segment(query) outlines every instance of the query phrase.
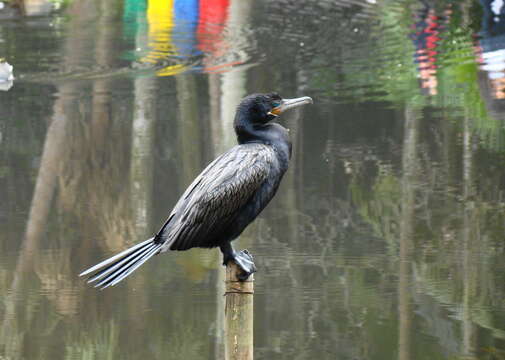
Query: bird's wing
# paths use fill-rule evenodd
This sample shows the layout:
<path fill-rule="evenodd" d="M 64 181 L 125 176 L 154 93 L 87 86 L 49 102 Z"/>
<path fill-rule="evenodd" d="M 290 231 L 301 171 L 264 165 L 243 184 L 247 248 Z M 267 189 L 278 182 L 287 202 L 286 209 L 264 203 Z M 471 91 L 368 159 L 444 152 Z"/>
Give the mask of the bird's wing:
<path fill-rule="evenodd" d="M 183 250 L 195 247 L 208 247 L 217 246 L 213 242 L 221 231 L 225 230 L 234 218 L 241 207 L 245 205 L 265 180 L 275 159 L 275 155 L 272 148 L 262 144 L 247 144 L 234 147 L 209 164 L 187 189 L 174 208 L 169 218 L 158 234 L 159 238 L 163 242 L 162 251 L 171 250 Z"/>

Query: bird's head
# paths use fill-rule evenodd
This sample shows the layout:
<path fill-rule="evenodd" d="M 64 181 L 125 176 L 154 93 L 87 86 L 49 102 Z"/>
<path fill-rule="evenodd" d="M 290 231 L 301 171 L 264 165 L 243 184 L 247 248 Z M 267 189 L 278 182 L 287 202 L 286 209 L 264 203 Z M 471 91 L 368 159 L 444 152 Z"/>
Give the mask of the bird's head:
<path fill-rule="evenodd" d="M 244 119 L 253 124 L 265 124 L 271 121 L 285 111 L 292 108 L 311 103 L 314 103 L 310 97 L 303 97 L 291 99 L 284 99 L 275 93 L 269 93 L 267 94 L 253 94 L 244 98 L 239 105 L 237 111 L 237 116 L 235 121 L 237 126 L 237 121 L 244 121 Z"/>

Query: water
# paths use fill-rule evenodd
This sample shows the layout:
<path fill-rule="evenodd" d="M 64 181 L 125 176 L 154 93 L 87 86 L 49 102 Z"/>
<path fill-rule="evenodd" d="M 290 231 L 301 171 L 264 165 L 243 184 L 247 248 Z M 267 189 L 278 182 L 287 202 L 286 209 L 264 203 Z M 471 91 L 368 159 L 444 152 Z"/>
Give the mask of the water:
<path fill-rule="evenodd" d="M 171 1 L 75 1 L 50 13 L 45 6 L 26 8 L 31 16 L 19 17 L 10 13 L 0 21 L 0 55 L 13 65 L 16 79 L 9 91 L 0 92 L 0 359 L 222 359 L 223 290 L 219 251 L 194 250 L 156 257 L 119 285 L 101 292 L 89 287 L 76 276 L 80 271 L 157 231 L 183 190 L 208 162 L 235 142 L 231 124 L 236 104 L 245 94 L 274 90 L 286 97 L 313 96 L 315 104 L 283 116 L 282 123 L 290 128 L 295 147 L 291 166 L 275 199 L 235 245 L 253 252 L 257 265 L 255 304 L 255 358 L 260 359 L 502 359 L 505 355 L 505 179 L 502 169 L 505 162 L 503 24 L 498 1 L 483 9 L 478 2 L 350 1 Z"/>

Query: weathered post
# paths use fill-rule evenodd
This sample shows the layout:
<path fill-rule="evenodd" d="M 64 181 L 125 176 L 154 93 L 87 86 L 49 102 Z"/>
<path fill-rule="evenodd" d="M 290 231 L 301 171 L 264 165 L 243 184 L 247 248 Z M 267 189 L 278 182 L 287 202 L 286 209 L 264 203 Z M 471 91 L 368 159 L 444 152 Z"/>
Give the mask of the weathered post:
<path fill-rule="evenodd" d="M 226 267 L 226 290 L 225 294 L 226 298 L 225 305 L 225 360 L 253 360 L 253 308 L 254 278 L 252 274 L 247 281 L 241 282 L 237 276 L 242 270 L 231 260 Z"/>

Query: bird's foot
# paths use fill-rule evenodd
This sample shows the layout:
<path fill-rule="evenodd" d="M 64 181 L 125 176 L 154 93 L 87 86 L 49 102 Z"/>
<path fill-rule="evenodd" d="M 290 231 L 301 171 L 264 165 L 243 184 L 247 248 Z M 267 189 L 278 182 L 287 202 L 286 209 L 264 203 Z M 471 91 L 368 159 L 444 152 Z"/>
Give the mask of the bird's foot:
<path fill-rule="evenodd" d="M 240 281 L 246 281 L 250 275 L 257 271 L 257 269 L 254 263 L 252 254 L 250 254 L 248 250 L 245 249 L 235 254 L 235 261 L 240 268 L 241 268 L 243 272 L 237 276 Z"/>
<path fill-rule="evenodd" d="M 237 252 L 233 252 L 233 256 L 228 256 L 224 258 L 223 265 L 227 265 L 229 261 L 235 262 L 242 271 L 237 277 L 241 281 L 246 281 L 250 275 L 257 271 L 257 269 L 253 261 L 253 257 L 248 250 L 244 249 L 244 250 Z"/>

